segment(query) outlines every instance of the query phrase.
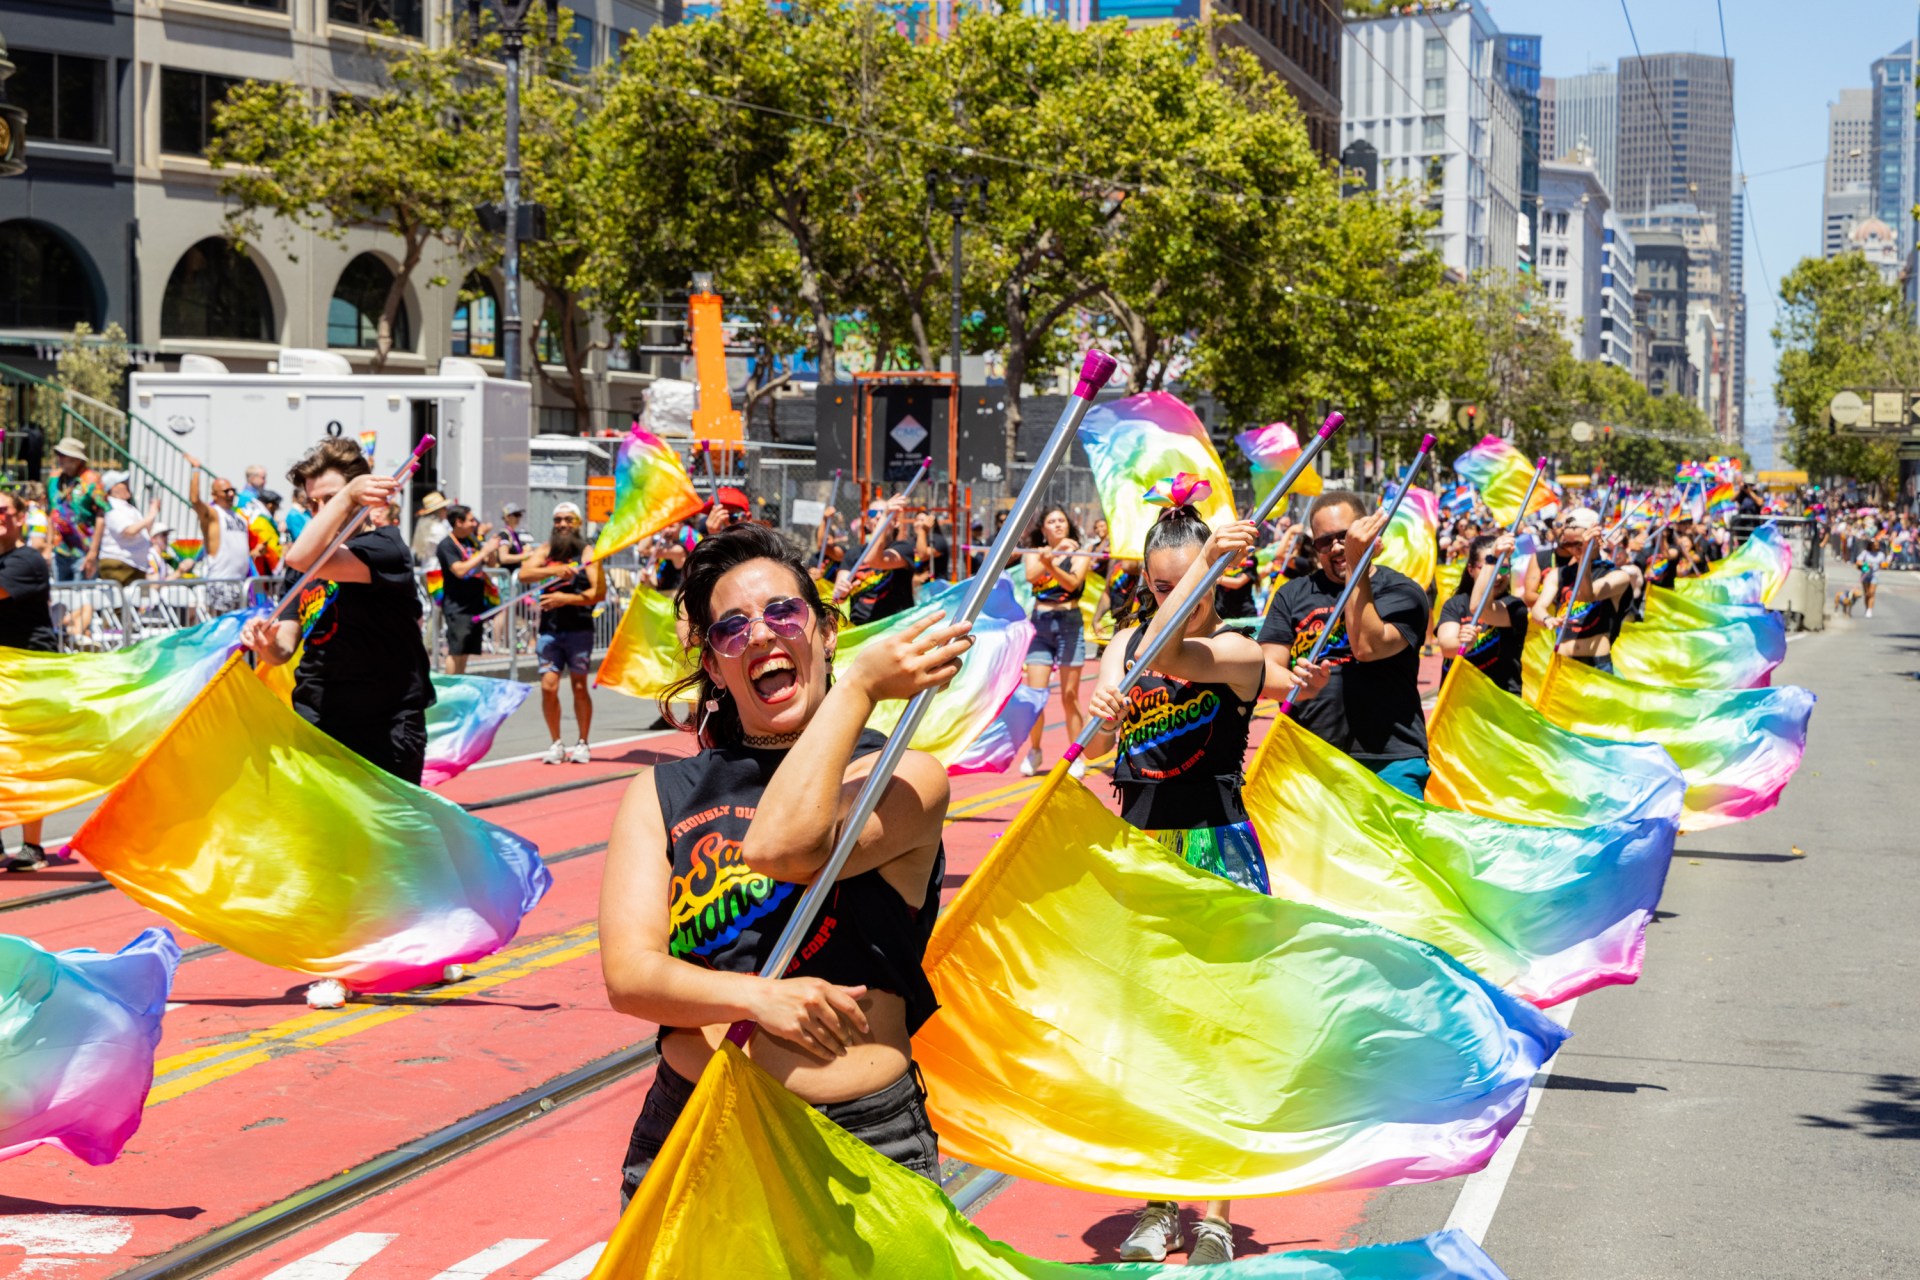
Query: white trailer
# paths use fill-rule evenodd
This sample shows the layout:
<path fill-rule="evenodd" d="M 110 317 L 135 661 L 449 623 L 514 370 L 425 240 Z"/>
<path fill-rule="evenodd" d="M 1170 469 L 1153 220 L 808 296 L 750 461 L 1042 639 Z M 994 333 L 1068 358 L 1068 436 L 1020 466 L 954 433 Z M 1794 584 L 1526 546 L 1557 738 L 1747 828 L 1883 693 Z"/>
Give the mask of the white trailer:
<path fill-rule="evenodd" d="M 193 454 L 213 472 L 243 485 L 247 466 L 265 466 L 268 488 L 287 493 L 287 469 L 312 446 L 330 435 L 360 441 L 370 432 L 376 470 L 392 471 L 427 433 L 438 440 L 403 496 L 404 530 L 410 531 L 414 506 L 431 490 L 474 508 L 483 520 L 499 525 L 502 504 L 527 502 L 531 430 L 531 385 L 492 377 L 477 362 L 444 358 L 436 375 L 356 374 L 337 352 L 283 350 L 269 373 L 232 373 L 214 358 L 185 356 L 177 373 L 132 373 L 129 386 L 133 412 L 155 430 L 133 434 L 132 461 L 168 490 L 184 495 L 186 484 L 180 453 Z M 193 529 L 192 517 L 172 497 L 163 499 L 173 530 Z"/>

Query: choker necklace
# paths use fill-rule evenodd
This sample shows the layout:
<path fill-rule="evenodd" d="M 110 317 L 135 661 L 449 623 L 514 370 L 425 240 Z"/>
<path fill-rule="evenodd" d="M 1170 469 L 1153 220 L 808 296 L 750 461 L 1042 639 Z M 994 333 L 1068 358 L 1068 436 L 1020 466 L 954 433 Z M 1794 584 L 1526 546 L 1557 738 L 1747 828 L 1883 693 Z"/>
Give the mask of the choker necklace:
<path fill-rule="evenodd" d="M 743 742 L 747 747 L 757 749 L 775 749 L 791 747 L 798 741 L 801 735 L 797 733 L 770 735 L 761 735 L 743 734 Z"/>

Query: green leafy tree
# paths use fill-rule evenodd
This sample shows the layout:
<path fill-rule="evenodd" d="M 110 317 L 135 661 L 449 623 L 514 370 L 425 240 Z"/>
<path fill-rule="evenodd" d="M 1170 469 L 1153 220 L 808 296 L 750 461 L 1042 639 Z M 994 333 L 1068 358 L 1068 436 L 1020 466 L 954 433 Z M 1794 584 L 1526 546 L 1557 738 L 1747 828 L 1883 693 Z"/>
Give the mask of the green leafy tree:
<path fill-rule="evenodd" d="M 80 322 L 63 342 L 56 360 L 55 381 L 71 391 L 117 408 L 125 408 L 124 395 L 127 371 L 132 363 L 126 333 L 117 322 L 111 322 L 97 337 L 88 323 Z"/>
<path fill-rule="evenodd" d="M 247 81 L 231 91 L 218 111 L 208 159 L 222 172 L 221 191 L 235 204 L 228 216 L 228 233 L 237 243 L 260 238 L 268 218 L 281 219 L 289 238 L 296 227 L 335 241 L 354 228 L 376 228 L 396 238 L 394 277 L 378 316 L 374 368 L 385 368 L 407 289 L 436 241 L 468 251 L 479 236 L 475 206 L 493 193 L 476 158 L 489 152 L 483 141 L 497 125 L 485 77 L 476 74 L 467 49 L 458 43 L 432 49 L 413 41 L 371 40 L 356 69 L 373 88 L 316 105 L 301 86 L 282 81 Z"/>
<path fill-rule="evenodd" d="M 1782 308 L 1772 334 L 1780 351 L 1775 387 L 1776 401 L 1791 414 L 1793 433 L 1786 451 L 1794 463 L 1815 476 L 1838 476 L 1893 487 L 1898 470 L 1893 444 L 1835 432 L 1827 424 L 1827 408 L 1836 393 L 1850 389 L 1897 388 L 1920 389 L 1920 338 L 1898 287 L 1882 281 L 1876 268 L 1858 254 L 1845 254 L 1829 259 L 1804 258 L 1780 282 Z"/>

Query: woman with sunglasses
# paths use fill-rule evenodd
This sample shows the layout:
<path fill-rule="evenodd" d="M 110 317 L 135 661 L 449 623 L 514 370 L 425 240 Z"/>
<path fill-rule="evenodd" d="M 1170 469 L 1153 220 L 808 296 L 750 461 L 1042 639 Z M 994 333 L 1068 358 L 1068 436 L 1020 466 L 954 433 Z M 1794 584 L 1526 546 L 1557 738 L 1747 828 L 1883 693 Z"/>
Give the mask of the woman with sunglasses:
<path fill-rule="evenodd" d="M 1069 740 L 1076 738 L 1085 724 L 1079 701 L 1083 620 L 1080 605 L 1089 567 L 1089 558 L 1079 554 L 1080 534 L 1068 511 L 1056 505 L 1047 509 L 1027 533 L 1023 572 L 1034 596 L 1030 619 L 1035 629 L 1025 659 L 1025 683 L 1032 688 L 1046 690 L 1056 669 L 1058 673 Z M 1033 721 L 1029 751 L 1019 767 L 1022 776 L 1034 776 L 1042 761 L 1041 743 L 1045 717 L 1044 713 Z M 1084 775 L 1085 764 L 1077 759 L 1071 771 L 1076 778 Z"/>
<path fill-rule="evenodd" d="M 1173 611 L 1196 592 L 1209 567 L 1223 558 L 1237 562 L 1251 555 L 1259 533 L 1253 522 L 1239 521 L 1212 533 L 1191 504 L 1205 493 L 1203 482 L 1175 495 L 1188 501 L 1164 511 L 1145 537 L 1143 608 L 1148 620 L 1117 634 L 1104 655 L 1090 710 L 1117 734 L 1114 777 L 1123 817 L 1187 862 L 1261 894 L 1270 892 L 1260 844 L 1241 800 L 1242 771 L 1253 709 L 1265 677 L 1265 658 L 1254 639 L 1224 626 L 1213 593 L 1207 593 L 1141 679 L 1123 696 L 1118 691 L 1126 672 Z M 1148 1202 L 1120 1249 L 1122 1259 L 1160 1261 L 1180 1246 L 1179 1205 L 1170 1201 Z M 1233 1253 L 1228 1201 L 1208 1202 L 1188 1253 L 1188 1265 L 1231 1262 Z"/>
<path fill-rule="evenodd" d="M 969 645 L 966 626 L 923 621 L 872 641 L 836 683 L 831 674 L 838 613 L 819 598 L 802 557 L 771 529 L 742 525 L 704 540 L 689 555 L 678 600 L 699 664 L 662 702 L 662 712 L 699 736 L 697 755 L 660 764 L 631 783 L 614 823 L 600 902 L 603 973 L 614 1009 L 659 1024 L 660 1065 L 635 1126 L 623 1170 L 623 1195 L 629 1198 L 646 1175 L 707 1062 L 735 1023 L 752 1025 L 745 1052 L 786 1087 L 874 1149 L 932 1180 L 937 1178 L 937 1147 L 913 1068 L 909 1038 L 936 1008 L 922 965 L 944 874 L 942 830 L 949 793 L 947 775 L 936 757 L 906 751 L 791 968 L 778 980 L 757 976 L 792 915 L 803 888 L 822 868 L 884 737 L 864 728 L 877 703 L 941 687 L 954 676 Z M 671 701 L 692 697 L 691 722 L 680 723 Z"/>
<path fill-rule="evenodd" d="M 1526 603 L 1513 593 L 1509 561 L 1516 541 L 1511 534 L 1477 535 L 1468 545 L 1459 588 L 1442 605 L 1436 636 L 1447 664 L 1462 656 L 1505 690 L 1517 696 L 1522 694 L 1522 660 L 1529 618 Z M 1478 624 L 1470 622 L 1478 610 Z"/>

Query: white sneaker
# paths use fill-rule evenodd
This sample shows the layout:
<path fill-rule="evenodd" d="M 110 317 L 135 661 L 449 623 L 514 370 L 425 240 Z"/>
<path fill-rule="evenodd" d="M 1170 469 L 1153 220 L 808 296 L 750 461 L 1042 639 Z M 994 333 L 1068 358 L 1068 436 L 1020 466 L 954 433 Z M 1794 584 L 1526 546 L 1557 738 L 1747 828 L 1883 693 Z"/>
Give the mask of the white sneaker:
<path fill-rule="evenodd" d="M 1135 1227 L 1119 1247 L 1120 1258 L 1129 1261 L 1164 1261 L 1170 1249 L 1178 1249 L 1180 1236 L 1177 1204 L 1170 1202 L 1150 1202 L 1138 1214 Z"/>
<path fill-rule="evenodd" d="M 559 765 L 565 763 L 567 756 L 566 749 L 561 741 L 555 740 L 542 757 L 542 763 L 546 765 Z"/>
<path fill-rule="evenodd" d="M 1020 776 L 1033 777 L 1039 769 L 1042 762 L 1042 755 L 1039 749 L 1035 748 L 1028 751 L 1019 768 Z"/>
<path fill-rule="evenodd" d="M 1869 607 L 1865 612 L 1865 617 L 1869 619 L 1873 617 L 1873 610 Z"/>
<path fill-rule="evenodd" d="M 568 763 L 583 764 L 591 762 L 590 748 L 585 741 L 581 739 L 568 752 L 566 758 Z"/>
<path fill-rule="evenodd" d="M 1087 770 L 1087 763 L 1085 757 L 1081 756 L 1076 758 L 1069 768 L 1068 772 L 1069 776 L 1077 780 L 1085 777 Z"/>
<path fill-rule="evenodd" d="M 1231 1263 L 1233 1259 L 1232 1233 L 1230 1227 L 1212 1219 L 1204 1218 L 1196 1225 L 1194 1240 L 1187 1258 L 1188 1265 L 1210 1265 Z"/>

